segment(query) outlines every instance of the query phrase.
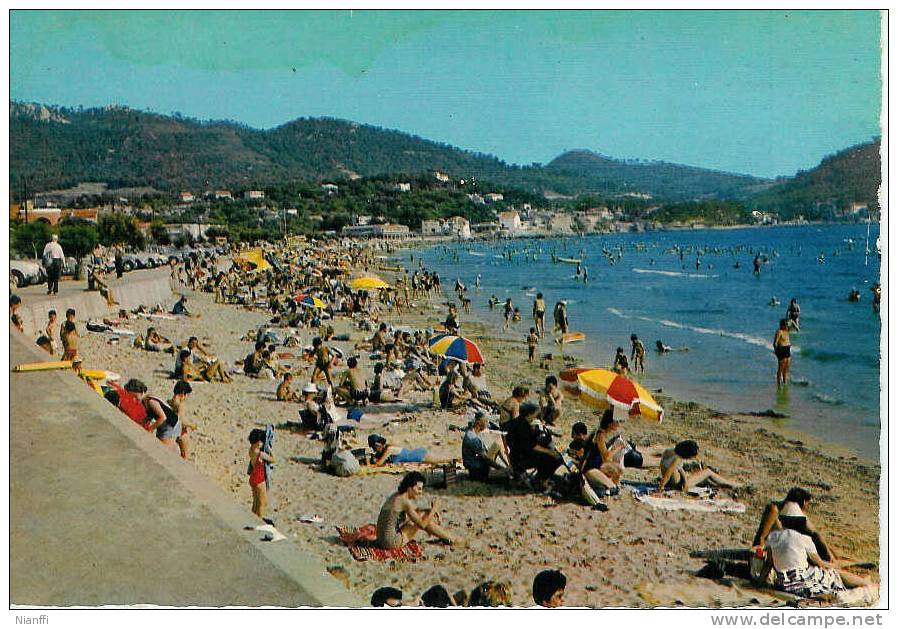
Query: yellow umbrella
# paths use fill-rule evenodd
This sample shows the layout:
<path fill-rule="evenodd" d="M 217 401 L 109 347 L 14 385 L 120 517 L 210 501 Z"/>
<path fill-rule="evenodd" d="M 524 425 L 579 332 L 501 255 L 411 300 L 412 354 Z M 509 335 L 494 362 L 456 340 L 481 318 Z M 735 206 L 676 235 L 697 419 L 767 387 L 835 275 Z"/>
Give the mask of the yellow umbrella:
<path fill-rule="evenodd" d="M 350 288 L 358 290 L 362 289 L 366 290 L 371 289 L 381 289 L 391 287 L 386 282 L 379 278 L 375 277 L 362 277 L 351 280 L 349 283 Z"/>
<path fill-rule="evenodd" d="M 577 386 L 581 393 L 581 399 L 591 402 L 601 404 L 609 403 L 615 406 L 627 409 L 631 416 L 639 415 L 643 418 L 659 422 L 663 420 L 664 411 L 647 390 L 638 383 L 614 372 L 604 369 L 590 369 L 576 373 Z"/>

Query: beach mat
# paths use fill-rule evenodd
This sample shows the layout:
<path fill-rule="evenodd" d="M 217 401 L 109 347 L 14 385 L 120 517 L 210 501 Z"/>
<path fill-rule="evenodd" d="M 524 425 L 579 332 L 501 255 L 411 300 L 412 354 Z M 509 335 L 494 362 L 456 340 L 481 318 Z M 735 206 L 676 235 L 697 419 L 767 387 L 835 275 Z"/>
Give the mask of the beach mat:
<path fill-rule="evenodd" d="M 366 476 L 384 474 L 398 475 L 413 471 L 424 471 L 433 468 L 435 464 L 429 463 L 407 463 L 405 464 L 388 464 L 380 466 L 368 465 L 364 465 L 360 467 L 359 471 L 354 474 L 354 476 Z"/>
<path fill-rule="evenodd" d="M 417 542 L 412 541 L 399 548 L 393 549 L 383 549 L 376 546 L 376 524 L 367 524 L 359 528 L 335 527 L 341 542 L 347 546 L 353 559 L 357 561 L 365 561 L 369 560 L 380 561 L 392 560 L 401 561 L 416 561 L 423 558 L 423 549 Z"/>

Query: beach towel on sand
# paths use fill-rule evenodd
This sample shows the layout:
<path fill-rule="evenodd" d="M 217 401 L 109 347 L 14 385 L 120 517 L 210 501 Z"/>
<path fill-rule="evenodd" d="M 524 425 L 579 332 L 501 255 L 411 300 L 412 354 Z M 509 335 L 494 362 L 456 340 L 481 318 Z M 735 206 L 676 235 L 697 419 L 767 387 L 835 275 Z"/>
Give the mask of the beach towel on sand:
<path fill-rule="evenodd" d="M 398 464 L 387 464 L 380 466 L 369 465 L 361 466 L 359 470 L 355 475 L 359 476 L 363 476 L 385 474 L 391 474 L 395 475 L 404 474 L 411 471 L 419 471 L 423 472 L 434 467 L 433 463 L 402 463 Z"/>
<path fill-rule="evenodd" d="M 416 541 L 412 541 L 399 548 L 386 550 L 376 546 L 376 524 L 367 524 L 358 528 L 352 528 L 336 527 L 340 539 L 348 548 L 354 560 L 361 561 L 373 560 L 378 561 L 392 560 L 403 561 L 415 561 L 423 558 L 423 549 Z"/>
<path fill-rule="evenodd" d="M 746 509 L 746 505 L 730 499 L 714 498 L 694 498 L 679 496 L 666 496 L 661 497 L 642 494 L 637 494 L 636 499 L 640 502 L 650 505 L 653 509 L 670 510 L 685 510 L 699 512 L 711 512 L 744 513 Z"/>
<path fill-rule="evenodd" d="M 657 489 L 658 484 L 634 481 L 623 481 L 621 485 L 623 489 L 631 492 L 638 501 L 650 505 L 653 509 L 670 510 L 685 510 L 699 512 L 745 513 L 746 505 L 730 499 L 718 498 L 714 497 L 713 490 L 703 487 L 697 487 L 686 495 L 678 492 L 665 492 L 663 496 L 648 495 Z"/>

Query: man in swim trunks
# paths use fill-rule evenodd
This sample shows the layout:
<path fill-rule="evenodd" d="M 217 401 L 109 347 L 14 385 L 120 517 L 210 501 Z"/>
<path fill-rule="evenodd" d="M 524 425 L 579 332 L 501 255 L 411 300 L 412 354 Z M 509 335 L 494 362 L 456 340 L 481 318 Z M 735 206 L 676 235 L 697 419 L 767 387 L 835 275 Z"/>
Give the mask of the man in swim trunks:
<path fill-rule="evenodd" d="M 533 304 L 533 317 L 536 328 L 536 333 L 541 339 L 545 334 L 545 315 L 546 305 L 541 292 L 538 292 Z"/>

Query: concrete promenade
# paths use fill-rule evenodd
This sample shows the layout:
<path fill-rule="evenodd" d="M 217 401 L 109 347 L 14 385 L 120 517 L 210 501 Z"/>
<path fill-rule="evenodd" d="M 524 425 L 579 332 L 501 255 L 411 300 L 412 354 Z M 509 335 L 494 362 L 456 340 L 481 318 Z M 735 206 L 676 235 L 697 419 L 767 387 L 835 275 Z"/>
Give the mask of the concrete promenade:
<path fill-rule="evenodd" d="M 47 311 L 55 308 L 60 322 L 64 320 L 65 310 L 70 307 L 76 309 L 79 322 L 90 318 L 102 317 L 111 311 L 105 300 L 98 291 L 86 291 L 87 282 L 65 279 L 60 281 L 58 294 L 51 296 L 46 294 L 46 284 L 20 288 L 15 291 L 23 300 L 18 313 L 23 321 L 25 332 L 32 337 L 47 324 Z M 113 273 L 108 280 L 115 300 L 121 305 L 113 307 L 112 312 L 117 312 L 118 308 L 132 309 L 142 304 L 149 306 L 160 303 L 169 308 L 173 305 L 175 299 L 170 286 L 170 272 L 168 268 L 133 271 L 116 280 Z"/>
<path fill-rule="evenodd" d="M 10 601 L 11 605 L 54 606 L 148 605 L 217 607 L 222 606 L 361 606 L 366 604 L 329 575 L 321 561 L 289 539 L 277 542 L 261 542 L 261 534 L 243 527 L 261 524 L 246 505 L 238 505 L 227 493 L 159 443 L 95 393 L 70 372 L 10 373 Z M 47 359 L 26 336 L 10 327 L 10 365 Z"/>

